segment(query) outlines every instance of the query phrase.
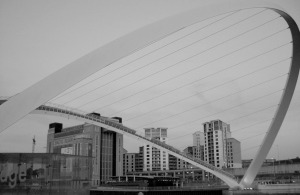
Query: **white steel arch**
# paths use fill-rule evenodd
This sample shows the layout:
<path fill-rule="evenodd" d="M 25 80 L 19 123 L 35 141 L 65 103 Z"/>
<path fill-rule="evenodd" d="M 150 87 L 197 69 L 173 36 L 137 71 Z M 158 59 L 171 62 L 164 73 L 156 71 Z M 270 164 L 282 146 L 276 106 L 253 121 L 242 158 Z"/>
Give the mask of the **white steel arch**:
<path fill-rule="evenodd" d="M 267 1 L 259 0 L 254 0 L 250 1 L 237 1 L 227 2 L 215 5 L 208 6 L 185 12 L 162 20 L 149 25 L 126 35 L 84 56 L 45 78 L 17 95 L 11 98 L 7 102 L 0 106 L 0 132 L 1 132 L 40 106 L 87 77 L 106 66 L 155 41 L 160 39 L 185 27 L 214 16 L 238 10 L 256 7 L 263 7 L 271 9 L 281 15 L 289 25 L 292 34 L 293 42 L 293 57 L 291 63 L 290 73 L 287 80 L 285 88 L 273 121 L 271 124 L 263 142 L 259 150 L 247 171 L 239 186 L 243 188 L 251 185 L 263 161 L 267 155 L 274 141 L 279 130 L 288 108 L 294 91 L 298 76 L 300 63 L 300 52 L 299 45 L 300 41 L 299 34 L 299 30 L 293 19 L 278 6 Z"/>

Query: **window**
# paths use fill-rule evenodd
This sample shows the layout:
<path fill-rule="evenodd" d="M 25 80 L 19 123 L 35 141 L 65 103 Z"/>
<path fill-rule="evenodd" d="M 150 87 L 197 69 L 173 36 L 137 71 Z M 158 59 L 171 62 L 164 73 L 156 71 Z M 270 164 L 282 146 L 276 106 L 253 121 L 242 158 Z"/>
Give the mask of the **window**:
<path fill-rule="evenodd" d="M 219 153 L 216 153 L 216 156 L 219 156 Z"/>
<path fill-rule="evenodd" d="M 216 145 L 218 145 L 218 142 L 216 142 Z"/>

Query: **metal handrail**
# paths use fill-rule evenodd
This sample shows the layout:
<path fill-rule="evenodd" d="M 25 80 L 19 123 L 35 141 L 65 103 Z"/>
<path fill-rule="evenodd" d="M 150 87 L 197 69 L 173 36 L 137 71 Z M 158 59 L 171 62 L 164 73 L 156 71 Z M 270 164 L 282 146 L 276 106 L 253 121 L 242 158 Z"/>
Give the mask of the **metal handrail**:
<path fill-rule="evenodd" d="M 155 187 L 137 186 L 119 186 L 105 185 L 101 185 L 98 187 L 103 187 L 113 189 L 132 189 L 149 190 L 172 190 L 189 189 L 207 189 L 220 187 L 219 188 L 227 187 L 227 185 L 222 185 L 204 186 L 165 186 Z"/>

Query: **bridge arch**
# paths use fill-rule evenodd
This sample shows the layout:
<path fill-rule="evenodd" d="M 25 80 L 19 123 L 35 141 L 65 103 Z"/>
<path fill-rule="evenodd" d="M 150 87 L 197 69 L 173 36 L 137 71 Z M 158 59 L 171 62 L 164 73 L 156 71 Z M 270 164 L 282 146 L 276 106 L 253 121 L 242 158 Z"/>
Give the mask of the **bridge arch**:
<path fill-rule="evenodd" d="M 216 176 L 222 180 L 227 183 L 230 188 L 236 188 L 240 186 L 235 179 L 235 177 L 227 172 L 205 162 L 183 153 L 173 147 L 156 140 L 150 140 L 146 138 L 135 133 L 135 131 L 129 128 L 105 118 L 87 114 L 80 113 L 63 109 L 57 107 L 49 106 L 45 106 L 43 105 L 32 111 L 30 114 L 48 115 L 71 119 L 91 124 L 111 130 L 129 137 L 141 142 L 155 147 L 172 155 L 204 170 Z"/>
<path fill-rule="evenodd" d="M 84 56 L 45 78 L 17 95 L 11 98 L 7 102 L 0 106 L 0 133 L 38 107 L 92 74 L 101 69 L 143 47 L 170 34 L 195 23 L 217 15 L 226 13 L 238 10 L 256 7 L 263 7 L 271 9 L 281 15 L 286 21 L 290 28 L 293 40 L 293 57 L 291 62 L 290 73 L 287 80 L 285 89 L 281 98 L 279 106 L 262 144 L 239 186 L 244 187 L 251 185 L 263 161 L 267 155 L 277 135 L 286 113 L 293 95 L 299 73 L 300 61 L 300 39 L 299 30 L 295 22 L 282 8 L 270 2 L 261 0 L 254 0 L 250 1 L 236 1 L 220 3 L 221 4 L 207 6 L 179 14 L 173 16 L 154 23 L 128 34 Z"/>

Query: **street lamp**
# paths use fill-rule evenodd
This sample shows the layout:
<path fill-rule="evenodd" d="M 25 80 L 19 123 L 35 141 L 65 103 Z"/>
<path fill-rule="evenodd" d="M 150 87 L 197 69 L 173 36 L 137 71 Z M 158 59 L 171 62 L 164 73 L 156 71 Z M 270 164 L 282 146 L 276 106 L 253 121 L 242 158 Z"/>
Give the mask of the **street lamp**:
<path fill-rule="evenodd" d="M 278 144 L 277 146 L 277 151 L 279 164 L 280 164 L 279 153 Z"/>
<path fill-rule="evenodd" d="M 274 158 L 270 158 L 273 159 L 273 168 L 274 178 L 275 180 L 275 159 Z"/>

